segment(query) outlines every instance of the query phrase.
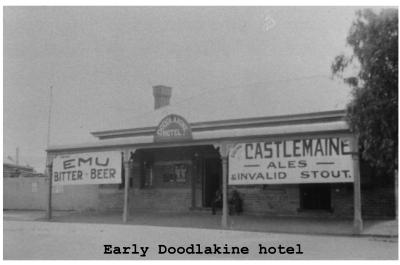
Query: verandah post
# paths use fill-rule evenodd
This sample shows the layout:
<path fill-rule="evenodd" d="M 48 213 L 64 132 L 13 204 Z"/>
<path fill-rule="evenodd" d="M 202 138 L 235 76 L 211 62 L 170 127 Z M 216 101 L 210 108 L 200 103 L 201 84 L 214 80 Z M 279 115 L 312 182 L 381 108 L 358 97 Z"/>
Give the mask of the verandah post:
<path fill-rule="evenodd" d="M 222 217 L 221 224 L 223 228 L 226 228 L 228 223 L 228 182 L 227 184 L 228 178 L 228 157 L 229 156 L 225 155 L 223 156 L 222 157 L 222 172 L 223 196 L 223 202 Z"/>
<path fill-rule="evenodd" d="M 48 184 L 48 197 L 47 214 L 47 219 L 50 220 L 52 219 L 52 163 L 48 163 L 46 167 L 47 167 Z"/>
<path fill-rule="evenodd" d="M 222 166 L 222 211 L 221 226 L 225 229 L 228 225 L 228 161 L 229 151 L 232 144 L 230 143 L 223 142 L 223 143 L 214 145 L 218 150 L 221 158 Z"/>
<path fill-rule="evenodd" d="M 395 220 L 398 220 L 398 172 L 399 171 L 395 170 L 394 183 L 394 187 L 395 191 L 394 189 L 395 197 Z"/>
<path fill-rule="evenodd" d="M 124 166 L 124 173 L 125 171 L 124 178 L 124 196 L 123 215 L 123 223 L 126 223 L 128 219 L 128 215 L 129 191 L 129 181 L 131 174 L 131 169 L 133 165 L 133 158 L 132 156 L 135 151 L 136 150 L 131 150 L 131 152 L 127 151 L 125 151 L 123 164 Z"/>
<path fill-rule="evenodd" d="M 192 159 L 193 163 L 191 178 L 191 199 L 191 208 L 192 210 L 196 208 L 196 180 L 198 176 L 198 155 L 196 152 L 194 155 L 193 161 Z"/>

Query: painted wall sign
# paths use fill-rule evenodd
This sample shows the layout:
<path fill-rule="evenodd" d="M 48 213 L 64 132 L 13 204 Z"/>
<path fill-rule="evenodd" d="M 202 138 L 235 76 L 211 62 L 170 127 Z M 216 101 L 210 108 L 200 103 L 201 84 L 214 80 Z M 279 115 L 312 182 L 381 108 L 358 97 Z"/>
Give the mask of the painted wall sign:
<path fill-rule="evenodd" d="M 279 184 L 314 183 L 330 183 L 353 182 L 353 163 L 351 154 L 350 137 L 329 137 L 327 138 L 312 138 L 258 142 L 246 143 L 241 143 L 232 148 L 229 155 L 229 185 Z"/>
<path fill-rule="evenodd" d="M 108 152 L 87 153 L 63 155 L 57 156 L 53 161 L 53 170 L 52 179 L 54 185 L 70 185 L 93 184 L 116 184 L 121 183 L 121 165 L 122 167 L 121 153 L 117 151 L 112 151 Z"/>
<path fill-rule="evenodd" d="M 174 114 L 171 114 L 162 119 L 162 120 L 159 124 L 156 130 L 154 137 L 154 141 L 158 142 L 161 141 L 172 141 L 187 140 L 192 139 L 192 134 L 190 126 L 188 122 L 182 117 Z"/>

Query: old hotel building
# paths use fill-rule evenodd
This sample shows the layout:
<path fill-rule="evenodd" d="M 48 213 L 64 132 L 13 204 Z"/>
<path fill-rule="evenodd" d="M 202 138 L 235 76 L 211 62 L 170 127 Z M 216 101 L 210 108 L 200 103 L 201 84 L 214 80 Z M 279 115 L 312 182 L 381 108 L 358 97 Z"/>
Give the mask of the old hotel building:
<path fill-rule="evenodd" d="M 169 104 L 174 89 L 163 85 L 153 87 L 154 111 L 137 118 L 125 127 L 92 132 L 93 136 L 98 138 L 97 143 L 66 146 L 53 146 L 48 149 L 48 166 L 58 155 L 110 151 L 119 151 L 122 155 L 122 184 L 68 185 L 52 192 L 51 203 L 53 209 L 73 210 L 122 211 L 125 220 L 135 211 L 163 211 L 184 212 L 208 209 L 216 190 L 222 189 L 224 206 L 221 225 L 226 225 L 227 214 L 226 203 L 232 191 L 237 189 L 243 201 L 243 215 L 316 216 L 330 218 L 354 218 L 355 225 L 362 226 L 362 218 L 389 218 L 394 216 L 395 194 L 393 183 L 379 183 L 372 178 L 373 171 L 358 159 L 356 140 L 345 120 L 345 107 L 349 99 L 349 89 L 343 85 L 327 78 L 317 77 L 252 85 L 243 88 L 225 89 L 212 89 L 183 101 Z M 244 158 L 240 156 L 236 161 L 234 155 L 241 150 L 246 159 L 266 160 L 267 165 L 256 174 L 251 173 L 258 163 L 239 165 Z M 334 156 L 347 157 L 343 164 L 328 159 Z M 286 176 L 291 174 L 298 175 L 300 182 L 287 180 Z M 318 166 L 317 170 L 308 167 L 312 163 Z"/>

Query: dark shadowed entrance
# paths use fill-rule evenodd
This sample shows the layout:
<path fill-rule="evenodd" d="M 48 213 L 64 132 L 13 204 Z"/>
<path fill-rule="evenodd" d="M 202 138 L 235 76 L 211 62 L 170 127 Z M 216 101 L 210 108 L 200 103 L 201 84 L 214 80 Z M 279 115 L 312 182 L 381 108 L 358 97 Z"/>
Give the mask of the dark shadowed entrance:
<path fill-rule="evenodd" d="M 221 188 L 222 184 L 222 173 L 221 160 L 218 158 L 208 158 L 206 159 L 205 160 L 205 173 L 203 187 L 204 187 L 203 206 L 206 207 L 211 207 L 212 200 L 217 190 Z"/>
<path fill-rule="evenodd" d="M 331 210 L 331 189 L 330 184 L 304 184 L 300 186 L 300 193 L 301 199 L 300 197 L 301 208 L 305 210 Z"/>

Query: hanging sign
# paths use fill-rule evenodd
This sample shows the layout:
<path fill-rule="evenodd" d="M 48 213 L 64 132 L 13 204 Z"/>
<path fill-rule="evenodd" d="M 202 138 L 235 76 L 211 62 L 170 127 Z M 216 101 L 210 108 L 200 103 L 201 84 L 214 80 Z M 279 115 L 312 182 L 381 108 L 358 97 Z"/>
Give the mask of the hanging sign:
<path fill-rule="evenodd" d="M 155 142 L 177 141 L 184 140 L 188 140 L 192 139 L 192 135 L 191 128 L 188 122 L 182 117 L 174 114 L 170 114 L 161 121 L 157 127 L 154 137 Z"/>
<path fill-rule="evenodd" d="M 351 154 L 350 137 L 330 137 L 328 138 L 311 138 L 260 142 L 242 143 L 238 144 L 230 151 L 229 158 L 229 185 L 280 184 L 313 183 L 329 183 L 354 182 L 353 169 L 353 163 Z"/>
<path fill-rule="evenodd" d="M 52 181 L 54 185 L 70 185 L 93 184 L 116 184 L 121 183 L 121 166 L 122 168 L 121 152 L 116 151 L 106 152 L 86 153 L 63 155 L 57 156 L 53 161 Z"/>

